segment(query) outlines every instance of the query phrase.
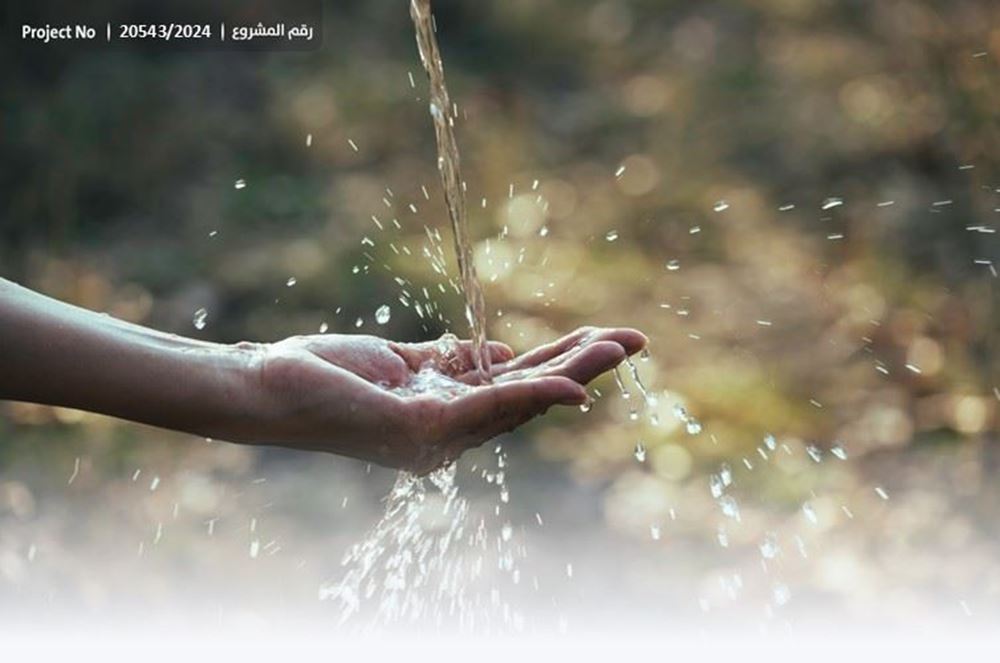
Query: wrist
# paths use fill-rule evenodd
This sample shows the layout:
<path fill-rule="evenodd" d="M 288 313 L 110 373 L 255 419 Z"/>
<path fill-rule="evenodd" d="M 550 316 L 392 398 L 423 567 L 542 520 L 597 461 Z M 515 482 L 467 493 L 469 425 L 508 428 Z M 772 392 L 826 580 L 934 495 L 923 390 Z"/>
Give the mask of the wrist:
<path fill-rule="evenodd" d="M 260 441 L 262 434 L 266 434 L 267 423 L 275 409 L 274 399 L 264 387 L 262 375 L 266 360 L 267 344 L 242 342 L 203 350 L 206 354 L 204 358 L 211 374 L 209 392 L 211 397 L 219 400 L 214 409 L 220 415 L 206 427 L 206 435 L 227 441 L 251 443 Z"/>

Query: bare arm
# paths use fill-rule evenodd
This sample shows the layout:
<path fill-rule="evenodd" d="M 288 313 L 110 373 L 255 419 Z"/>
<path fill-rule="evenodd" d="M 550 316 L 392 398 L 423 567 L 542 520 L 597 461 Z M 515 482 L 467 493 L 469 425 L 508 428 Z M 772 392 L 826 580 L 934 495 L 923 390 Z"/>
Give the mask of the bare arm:
<path fill-rule="evenodd" d="M 253 377 L 261 359 L 259 345 L 227 346 L 166 334 L 66 304 L 0 278 L 0 399 L 28 401 L 91 411 L 143 423 L 208 436 L 222 434 L 260 404 L 254 403 Z"/>
<path fill-rule="evenodd" d="M 231 441 L 325 451 L 424 472 L 503 432 L 513 429 L 556 405 L 580 404 L 587 398 L 582 386 L 646 344 L 646 338 L 634 330 L 585 328 L 516 358 L 504 344 L 490 343 L 494 363 L 492 384 L 482 386 L 473 368 L 469 343 L 399 344 L 364 335 L 295 336 L 278 343 L 222 345 L 171 335 L 71 306 L 0 279 L 0 399 L 27 401 L 86 410 L 146 424 Z M 428 390 L 412 388 L 429 367 L 446 379 L 445 388 Z"/>

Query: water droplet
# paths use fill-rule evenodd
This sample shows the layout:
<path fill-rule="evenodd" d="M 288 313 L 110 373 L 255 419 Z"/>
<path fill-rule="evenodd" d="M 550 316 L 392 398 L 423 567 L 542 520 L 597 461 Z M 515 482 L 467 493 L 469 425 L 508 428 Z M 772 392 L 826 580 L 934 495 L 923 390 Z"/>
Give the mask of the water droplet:
<path fill-rule="evenodd" d="M 364 323 L 363 318 L 360 317 L 356 319 L 355 323 L 355 327 L 358 328 L 362 327 Z"/>
<path fill-rule="evenodd" d="M 769 450 L 774 451 L 777 445 L 776 438 L 771 434 L 769 433 L 764 436 L 763 440 L 765 445 Z"/>
<path fill-rule="evenodd" d="M 837 197 L 830 197 L 825 199 L 821 206 L 821 210 L 828 210 L 840 206 L 844 204 L 844 199 Z"/>
<path fill-rule="evenodd" d="M 728 463 L 722 463 L 720 469 L 719 476 L 724 486 L 728 486 L 732 484 L 733 479 L 732 474 L 732 469 Z"/>
<path fill-rule="evenodd" d="M 286 286 L 290 288 L 290 287 L 294 287 L 297 283 L 297 279 L 294 277 L 289 277 L 286 282 Z"/>
<path fill-rule="evenodd" d="M 387 305 L 381 305 L 377 310 L 375 314 L 375 318 L 377 323 L 381 325 L 385 325 L 389 322 L 391 315 L 391 308 Z"/>
<path fill-rule="evenodd" d="M 780 548 L 777 542 L 777 536 L 773 533 L 770 532 L 765 534 L 764 540 L 759 545 L 759 549 L 761 554 L 764 559 L 775 559 L 780 553 Z"/>
<path fill-rule="evenodd" d="M 847 460 L 848 456 L 846 451 L 843 446 L 839 444 L 835 444 L 830 450 L 832 454 L 836 457 L 841 460 Z"/>
<path fill-rule="evenodd" d="M 650 532 L 651 538 L 655 541 L 660 540 L 661 532 L 659 527 L 651 524 L 650 528 Z"/>
<path fill-rule="evenodd" d="M 676 271 L 680 269 L 680 261 L 676 259 L 671 259 L 666 264 L 666 269 L 669 271 Z"/>
<path fill-rule="evenodd" d="M 810 522 L 814 524 L 818 524 L 818 517 L 814 509 L 810 503 L 807 502 L 802 504 L 802 511 L 804 515 Z"/>
<path fill-rule="evenodd" d="M 697 419 L 691 418 L 686 423 L 686 432 L 690 435 L 699 435 L 702 431 L 702 425 Z"/>
<path fill-rule="evenodd" d="M 773 588 L 772 593 L 775 605 L 782 606 L 788 603 L 791 598 L 791 592 L 788 586 L 783 583 L 778 583 Z"/>
<path fill-rule="evenodd" d="M 501 531 L 501 537 L 504 542 L 509 541 L 512 537 L 513 529 L 511 524 L 508 522 L 503 524 Z"/>
<path fill-rule="evenodd" d="M 889 496 L 886 490 L 880 486 L 875 488 L 876 493 L 880 498 L 884 500 L 888 500 Z"/>
<path fill-rule="evenodd" d="M 728 209 L 729 205 L 727 201 L 723 200 L 718 200 L 713 206 L 713 210 L 716 212 L 722 212 Z"/>
<path fill-rule="evenodd" d="M 586 402 L 582 403 L 579 407 L 582 413 L 586 413 L 591 412 L 593 405 L 593 401 L 588 399 Z"/>
<path fill-rule="evenodd" d="M 193 324 L 195 328 L 199 330 L 203 330 L 206 326 L 208 313 L 206 309 L 200 308 L 194 313 L 193 320 Z"/>
<path fill-rule="evenodd" d="M 811 444 L 806 446 L 806 451 L 809 456 L 814 462 L 819 463 L 822 461 L 822 450 L 815 445 Z"/>
<path fill-rule="evenodd" d="M 740 521 L 741 519 L 739 506 L 735 498 L 729 495 L 725 495 L 718 501 L 723 514 L 733 520 Z"/>
<path fill-rule="evenodd" d="M 723 495 L 725 484 L 719 475 L 713 474 L 709 478 L 709 485 L 711 494 L 714 499 L 719 499 Z"/>
<path fill-rule="evenodd" d="M 247 185 L 245 180 L 241 178 L 242 179 L 237 179 L 234 184 L 234 188 L 238 190 L 244 189 Z"/>
<path fill-rule="evenodd" d="M 608 242 L 612 242 L 618 239 L 619 235 L 618 230 L 611 230 L 606 233 L 605 238 Z"/>
<path fill-rule="evenodd" d="M 319 326 L 319 332 L 320 334 L 324 334 L 328 332 L 329 327 L 328 323 L 324 322 Z"/>
<path fill-rule="evenodd" d="M 636 445 L 634 455 L 637 461 L 641 463 L 645 461 L 646 457 L 646 450 L 645 446 L 642 441 L 638 441 Z"/>

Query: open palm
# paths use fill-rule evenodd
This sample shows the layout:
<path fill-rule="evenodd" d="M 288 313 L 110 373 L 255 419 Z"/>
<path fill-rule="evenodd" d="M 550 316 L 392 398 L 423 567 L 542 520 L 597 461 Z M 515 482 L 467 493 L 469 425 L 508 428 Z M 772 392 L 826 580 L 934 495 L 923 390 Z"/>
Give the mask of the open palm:
<path fill-rule="evenodd" d="M 582 328 L 554 342 L 516 357 L 507 345 L 490 342 L 492 383 L 483 385 L 473 365 L 471 343 L 444 340 L 417 344 L 396 343 L 365 335 L 327 335 L 295 337 L 267 346 L 260 376 L 261 388 L 277 397 L 277 405 L 246 441 L 329 451 L 423 473 L 459 456 L 462 452 L 526 422 L 555 405 L 578 405 L 588 399 L 583 385 L 645 346 L 646 338 L 632 329 Z"/>

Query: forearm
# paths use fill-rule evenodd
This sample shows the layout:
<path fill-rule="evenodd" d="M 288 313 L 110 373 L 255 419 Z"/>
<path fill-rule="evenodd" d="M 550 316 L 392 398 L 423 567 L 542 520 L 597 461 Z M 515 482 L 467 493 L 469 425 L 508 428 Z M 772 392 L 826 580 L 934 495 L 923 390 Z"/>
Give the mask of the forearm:
<path fill-rule="evenodd" d="M 259 353 L 251 346 L 231 346 L 208 343 L 163 333 L 59 302 L 0 279 L 0 399 L 18 400 L 83 409 L 143 423 L 208 436 L 224 436 L 240 428 L 242 420 L 254 407 L 254 383 Z"/>

